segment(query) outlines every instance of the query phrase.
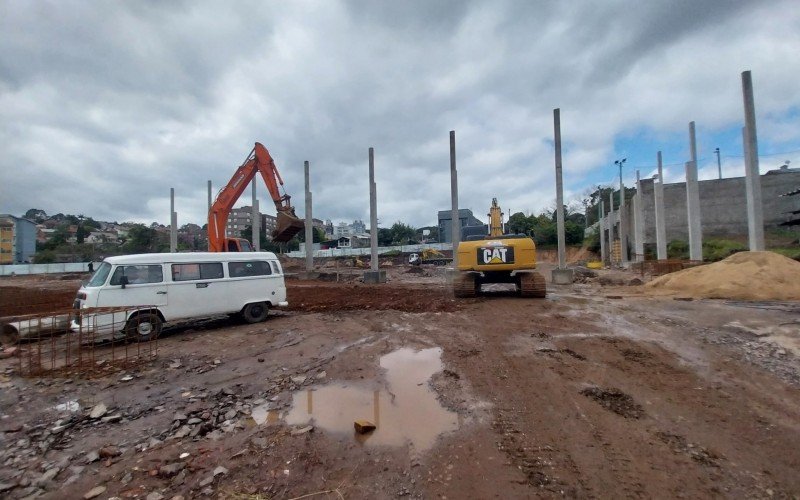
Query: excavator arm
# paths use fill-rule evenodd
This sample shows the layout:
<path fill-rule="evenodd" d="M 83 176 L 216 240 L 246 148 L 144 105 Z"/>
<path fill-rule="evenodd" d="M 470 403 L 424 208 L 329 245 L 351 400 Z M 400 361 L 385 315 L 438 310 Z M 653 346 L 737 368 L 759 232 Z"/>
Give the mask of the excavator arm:
<path fill-rule="evenodd" d="M 208 219 L 208 231 L 209 251 L 216 252 L 230 251 L 230 246 L 226 240 L 235 240 L 235 238 L 226 238 L 225 231 L 228 217 L 233 206 L 257 173 L 260 173 L 275 204 L 277 215 L 277 229 L 271 234 L 273 241 L 280 242 L 287 242 L 296 234 L 304 228 L 304 221 L 297 217 L 290 202 L 291 197 L 287 194 L 281 194 L 278 188 L 283 186 L 283 182 L 272 158 L 267 149 L 261 144 L 256 142 L 254 147 L 243 164 L 239 167 L 226 186 L 220 191 L 209 212 Z"/>

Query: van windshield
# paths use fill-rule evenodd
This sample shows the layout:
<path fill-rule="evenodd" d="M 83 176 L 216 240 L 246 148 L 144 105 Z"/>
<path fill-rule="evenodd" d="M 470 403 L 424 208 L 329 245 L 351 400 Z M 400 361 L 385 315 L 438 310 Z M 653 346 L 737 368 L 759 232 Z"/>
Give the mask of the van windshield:
<path fill-rule="evenodd" d="M 108 276 L 111 269 L 111 265 L 107 262 L 103 262 L 86 285 L 88 287 L 97 287 L 102 286 L 105 282 Z"/>

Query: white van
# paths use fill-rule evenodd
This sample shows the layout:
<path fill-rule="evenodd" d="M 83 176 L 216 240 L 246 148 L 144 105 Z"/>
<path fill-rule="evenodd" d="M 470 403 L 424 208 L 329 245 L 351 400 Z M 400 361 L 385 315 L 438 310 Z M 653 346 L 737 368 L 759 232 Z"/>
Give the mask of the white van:
<path fill-rule="evenodd" d="M 283 270 L 275 254 L 270 252 L 222 253 L 189 253 L 142 254 L 112 257 L 105 259 L 87 283 L 81 287 L 73 306 L 77 311 L 71 326 L 73 330 L 122 331 L 130 340 L 147 341 L 157 337 L 164 323 L 212 315 L 238 313 L 250 324 L 266 320 L 270 307 L 288 307 Z M 103 314 L 79 314 L 82 309 L 105 307 L 126 308 L 123 313 Z"/>

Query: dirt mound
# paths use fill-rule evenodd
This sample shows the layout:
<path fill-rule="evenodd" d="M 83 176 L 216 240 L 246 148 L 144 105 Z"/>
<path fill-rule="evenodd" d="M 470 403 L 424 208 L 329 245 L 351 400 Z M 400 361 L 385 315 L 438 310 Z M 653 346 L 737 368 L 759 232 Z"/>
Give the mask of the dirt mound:
<path fill-rule="evenodd" d="M 290 310 L 306 312 L 330 312 L 356 310 L 395 310 L 407 312 L 444 312 L 457 310 L 460 303 L 455 302 L 450 291 L 444 288 L 406 288 L 398 286 L 390 287 L 355 284 L 330 283 L 307 281 L 287 282 L 287 293 Z"/>
<path fill-rule="evenodd" d="M 698 297 L 749 300 L 800 300 L 800 263 L 788 258 L 772 252 L 740 252 L 716 263 L 691 268 L 662 276 L 648 283 L 646 287 L 652 290 L 662 290 L 679 292 Z"/>

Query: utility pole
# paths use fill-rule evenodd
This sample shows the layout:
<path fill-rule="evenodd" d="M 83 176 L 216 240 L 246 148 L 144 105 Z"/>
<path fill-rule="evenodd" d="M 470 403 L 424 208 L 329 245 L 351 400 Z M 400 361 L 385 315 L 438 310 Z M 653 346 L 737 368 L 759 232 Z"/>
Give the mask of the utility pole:
<path fill-rule="evenodd" d="M 714 152 L 715 152 L 717 158 L 718 168 L 718 177 L 721 181 L 722 177 L 721 166 L 720 153 L 720 149 L 721 148 L 717 147 Z"/>

